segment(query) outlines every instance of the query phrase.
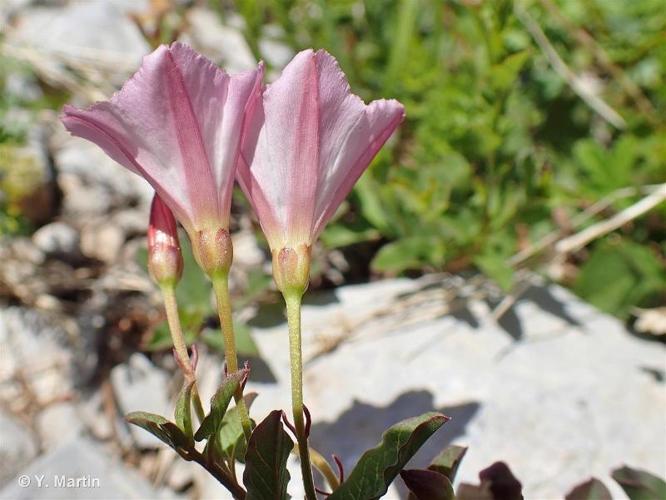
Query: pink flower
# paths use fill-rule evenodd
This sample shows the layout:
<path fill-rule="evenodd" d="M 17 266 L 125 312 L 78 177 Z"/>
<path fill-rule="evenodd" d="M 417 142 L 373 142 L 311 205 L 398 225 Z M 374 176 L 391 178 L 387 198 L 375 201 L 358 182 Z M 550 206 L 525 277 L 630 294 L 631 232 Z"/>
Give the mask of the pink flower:
<path fill-rule="evenodd" d="M 161 285 L 174 285 L 181 279 L 183 268 L 183 260 L 178 237 L 176 221 L 171 211 L 156 193 L 151 204 L 149 225 L 147 234 L 148 246 L 148 267 L 151 275 L 156 282 Z"/>
<path fill-rule="evenodd" d="M 139 71 L 108 101 L 98 103 L 84 110 L 68 106 L 64 108 L 62 121 L 71 133 L 94 142 L 116 161 L 147 180 L 193 238 L 201 231 L 228 230 L 232 189 L 238 160 L 242 129 L 247 115 L 251 113 L 260 93 L 263 70 L 261 65 L 255 70 L 231 76 L 185 45 L 176 43 L 170 46 L 161 46 L 145 58 Z"/>
<path fill-rule="evenodd" d="M 241 160 L 236 177 L 254 209 L 274 255 L 283 249 L 310 247 L 376 154 L 404 118 L 404 107 L 396 100 L 378 100 L 365 105 L 360 98 L 351 93 L 345 76 L 332 56 L 324 51 L 305 50 L 299 53 L 284 69 L 279 79 L 267 87 L 244 136 Z M 296 269 L 298 265 L 295 261 L 284 267 Z M 281 260 L 285 262 L 293 260 L 283 253 Z"/>

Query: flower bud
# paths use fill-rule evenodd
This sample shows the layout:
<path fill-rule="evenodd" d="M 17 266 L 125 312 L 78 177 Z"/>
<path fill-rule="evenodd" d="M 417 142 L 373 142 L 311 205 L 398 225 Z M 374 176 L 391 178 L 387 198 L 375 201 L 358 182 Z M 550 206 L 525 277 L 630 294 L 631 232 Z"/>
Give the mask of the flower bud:
<path fill-rule="evenodd" d="M 310 247 L 302 243 L 295 248 L 287 247 L 283 248 L 278 251 L 273 253 L 272 266 L 273 264 L 273 276 L 279 290 L 284 294 L 297 294 L 302 297 L 308 286 L 310 266 L 311 259 L 310 254 Z"/>
<path fill-rule="evenodd" d="M 205 274 L 212 278 L 228 273 L 233 259 L 233 251 L 232 242 L 228 230 L 221 228 L 216 229 L 207 229 L 196 231 L 192 240 L 193 252 L 195 259 Z"/>
<path fill-rule="evenodd" d="M 183 259 L 178 238 L 176 222 L 172 212 L 156 193 L 152 201 L 148 233 L 148 269 L 153 280 L 161 286 L 174 286 L 181 279 L 183 268 Z"/>

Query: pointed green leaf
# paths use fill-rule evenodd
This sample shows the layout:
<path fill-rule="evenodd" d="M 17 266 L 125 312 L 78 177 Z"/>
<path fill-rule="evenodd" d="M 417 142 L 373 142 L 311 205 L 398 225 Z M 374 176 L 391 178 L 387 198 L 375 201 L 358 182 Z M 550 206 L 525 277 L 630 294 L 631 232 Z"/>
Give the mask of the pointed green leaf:
<path fill-rule="evenodd" d="M 180 394 L 176 404 L 175 413 L 175 420 L 176 424 L 183 432 L 190 442 L 193 440 L 193 432 L 191 410 L 191 404 L 192 390 L 194 385 L 194 381 L 185 384 Z"/>
<path fill-rule="evenodd" d="M 455 480 L 455 476 L 459 466 L 468 448 L 455 445 L 451 445 L 446 448 L 433 460 L 428 468 L 429 470 L 437 472 L 447 477 L 451 483 Z"/>
<path fill-rule="evenodd" d="M 575 487 L 566 495 L 565 500 L 612 500 L 611 494 L 604 484 L 599 480 L 595 478 L 592 478 L 587 481 Z"/>
<path fill-rule="evenodd" d="M 188 448 L 188 439 L 179 427 L 161 416 L 145 412 L 134 412 L 129 414 L 125 417 L 128 422 L 144 429 L 152 434 L 169 446 L 180 453 L 184 450 Z"/>
<path fill-rule="evenodd" d="M 453 488 L 448 478 L 442 474 L 431 470 L 402 470 L 400 474 L 404 482 L 411 492 L 410 498 L 414 498 L 417 500 L 453 500 L 455 496 Z"/>
<path fill-rule="evenodd" d="M 243 477 L 243 482 L 247 489 L 246 500 L 280 500 L 288 498 L 287 487 L 290 477 L 286 467 L 288 457 L 293 447 L 293 442 L 289 436 L 284 430 L 281 420 L 282 412 L 278 410 L 274 410 L 255 428 L 249 441 L 246 457 L 246 465 Z"/>
<path fill-rule="evenodd" d="M 376 447 L 364 453 L 346 481 L 330 496 L 328 500 L 366 500 L 379 498 L 385 494 L 390 484 L 406 464 L 431 435 L 435 433 L 449 418 L 439 413 L 430 412 L 420 416 L 405 420 L 391 427 L 383 434 L 381 443 Z"/>
<path fill-rule="evenodd" d="M 224 455 L 229 456 L 233 455 L 243 463 L 246 451 L 246 444 L 240 418 L 240 414 L 237 405 L 227 411 L 224 417 L 217 436 L 216 442 L 219 449 Z M 250 408 L 257 395 L 256 393 L 251 393 L 244 396 L 244 400 L 247 408 Z"/>
<path fill-rule="evenodd" d="M 619 483 L 627 495 L 632 500 L 645 500 L 662 499 L 666 498 L 666 482 L 658 477 L 648 472 L 631 468 L 626 465 L 613 471 L 612 476 L 615 481 Z"/>
<path fill-rule="evenodd" d="M 239 370 L 239 371 L 229 374 L 223 381 L 220 387 L 211 399 L 211 411 L 204 419 L 201 424 L 194 437 L 196 441 L 201 441 L 218 432 L 232 397 L 239 387 L 240 384 L 247 375 L 250 370 L 244 369 Z"/>

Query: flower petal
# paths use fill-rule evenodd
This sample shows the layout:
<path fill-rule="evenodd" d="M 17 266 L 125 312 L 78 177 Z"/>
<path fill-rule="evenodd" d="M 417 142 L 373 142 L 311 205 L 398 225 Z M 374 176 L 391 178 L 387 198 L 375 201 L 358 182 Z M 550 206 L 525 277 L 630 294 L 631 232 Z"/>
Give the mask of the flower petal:
<path fill-rule="evenodd" d="M 239 168 L 239 182 L 252 203 L 272 248 L 312 243 L 375 155 L 404 117 L 404 108 L 396 101 L 376 101 L 367 106 L 351 92 L 345 76 L 332 56 L 323 50 L 318 51 L 306 50 L 296 55 L 276 82 L 268 86 L 244 139 L 244 161 Z"/>
<path fill-rule="evenodd" d="M 358 116 L 358 120 L 348 129 L 341 145 L 338 146 L 337 155 L 333 156 L 329 167 L 324 169 L 324 175 L 320 178 L 315 212 L 317 217 L 314 224 L 313 233 L 315 238 L 322 232 L 327 222 L 332 218 L 340 204 L 344 200 L 377 153 L 399 125 L 404 118 L 404 108 L 397 100 L 377 100 L 364 107 L 363 111 Z"/>
<path fill-rule="evenodd" d="M 169 47 L 161 46 L 145 58 L 140 69 L 110 101 L 96 104 L 83 111 L 69 106 L 64 108 L 63 122 L 70 132 L 96 143 L 115 160 L 147 179 L 189 232 L 210 224 L 228 226 L 230 200 L 240 137 L 245 109 L 258 94 L 262 69 L 231 77 L 207 59 L 182 44 L 174 44 Z"/>

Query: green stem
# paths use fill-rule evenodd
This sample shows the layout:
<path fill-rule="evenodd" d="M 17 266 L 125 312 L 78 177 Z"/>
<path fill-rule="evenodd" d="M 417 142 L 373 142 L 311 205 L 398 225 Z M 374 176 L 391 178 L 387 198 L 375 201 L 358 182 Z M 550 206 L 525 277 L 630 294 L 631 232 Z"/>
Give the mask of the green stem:
<path fill-rule="evenodd" d="M 294 423 L 300 458 L 304 487 L 307 500 L 317 500 L 312 472 L 304 420 L 303 399 L 301 336 L 301 295 L 297 293 L 288 293 L 284 295 L 286 305 L 289 330 L 291 373 L 292 406 Z"/>
<path fill-rule="evenodd" d="M 187 347 L 182 330 L 178 312 L 177 302 L 174 286 L 165 285 L 161 287 L 170 333 L 174 346 L 175 355 L 179 365 L 183 371 L 183 375 L 188 382 L 193 382 L 192 397 L 196 413 L 200 421 L 203 421 L 205 414 L 198 391 L 196 383 L 196 376 L 188 354 Z"/>
<path fill-rule="evenodd" d="M 219 318 L 224 341 L 225 356 L 228 372 L 233 373 L 238 371 L 238 362 L 235 344 L 235 338 L 232 317 L 232 311 L 230 299 L 227 274 L 218 274 L 212 280 L 216 298 Z M 242 390 L 240 387 L 234 395 L 234 398 L 239 411 L 242 427 L 247 441 L 249 441 L 252 429 L 247 408 L 242 396 Z"/>

